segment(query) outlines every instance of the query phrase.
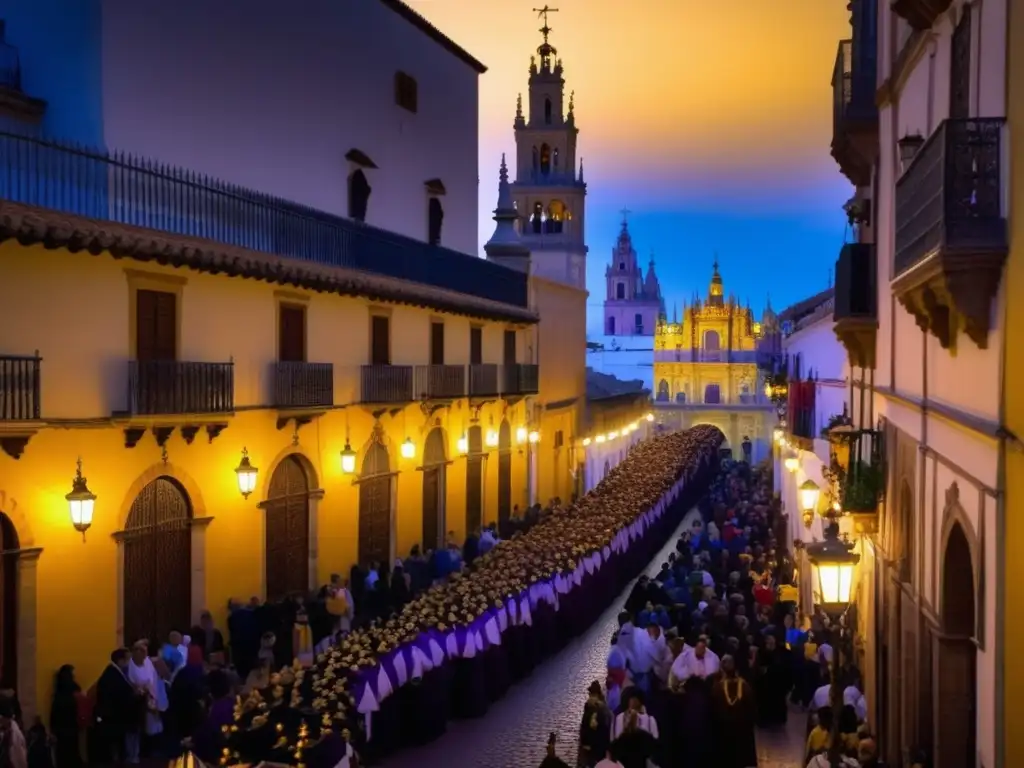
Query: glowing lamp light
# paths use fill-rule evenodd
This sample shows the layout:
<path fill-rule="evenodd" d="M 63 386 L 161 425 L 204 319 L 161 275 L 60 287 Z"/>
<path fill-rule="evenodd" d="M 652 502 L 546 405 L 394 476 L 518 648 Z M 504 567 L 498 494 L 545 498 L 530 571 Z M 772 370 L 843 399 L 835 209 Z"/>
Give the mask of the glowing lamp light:
<path fill-rule="evenodd" d="M 346 439 L 346 444 L 340 455 L 341 459 L 341 468 L 343 473 L 347 475 L 354 474 L 356 467 L 356 453 L 352 448 L 348 439 Z"/>
<path fill-rule="evenodd" d="M 602 435 L 598 435 L 595 439 L 595 442 L 599 444 L 606 442 L 606 438 L 607 439 L 605 435 L 601 434 Z"/>
<path fill-rule="evenodd" d="M 485 439 L 485 443 L 487 447 L 492 448 L 497 447 L 499 441 L 499 437 L 497 432 L 493 429 L 489 429 L 486 434 Z"/>
<path fill-rule="evenodd" d="M 784 465 L 786 470 L 792 473 L 794 473 L 799 469 L 800 463 L 798 458 L 794 456 L 789 456 L 784 461 Z"/>
<path fill-rule="evenodd" d="M 780 444 L 784 439 L 785 434 L 785 430 L 780 426 L 776 426 L 773 431 L 773 438 L 776 443 Z"/>
<path fill-rule="evenodd" d="M 242 449 L 242 457 L 239 465 L 235 470 L 238 487 L 243 498 L 247 499 L 255 489 L 258 473 L 258 469 L 251 464 L 246 447 Z"/>
<path fill-rule="evenodd" d="M 523 426 L 519 426 L 516 431 L 516 439 L 518 444 L 521 444 L 527 441 L 529 434 L 527 428 Z"/>
<path fill-rule="evenodd" d="M 634 422 L 629 425 L 630 432 L 635 431 L 639 428 L 639 426 L 638 422 Z"/>
<path fill-rule="evenodd" d="M 807 478 L 799 487 L 799 493 L 800 507 L 803 512 L 809 512 L 813 513 L 817 508 L 820 496 L 820 487 L 812 480 Z"/>
<path fill-rule="evenodd" d="M 528 434 L 528 439 L 529 443 L 534 444 L 539 443 L 540 436 L 539 432 L 535 430 L 531 430 Z"/>
<path fill-rule="evenodd" d="M 464 454 L 468 453 L 468 438 L 465 433 L 457 439 L 457 449 L 460 454 Z"/>
<path fill-rule="evenodd" d="M 655 421 L 654 420 L 654 414 L 649 412 L 646 416 L 646 421 L 651 422 Z"/>
<path fill-rule="evenodd" d="M 591 438 L 587 437 L 589 438 L 584 438 L 582 443 L 584 447 L 589 446 L 591 443 Z"/>
<path fill-rule="evenodd" d="M 816 577 L 821 606 L 828 612 L 843 611 L 850 602 L 853 591 L 855 569 L 860 556 L 851 551 L 851 546 L 838 539 L 834 532 L 827 533 L 824 541 L 808 545 L 807 550 L 808 556 Z"/>
<path fill-rule="evenodd" d="M 773 388 L 770 383 L 766 382 L 765 384 L 764 391 L 766 397 L 771 398 L 773 392 Z"/>
<path fill-rule="evenodd" d="M 619 432 L 617 431 L 611 431 L 613 432 L 609 432 L 607 436 L 609 440 L 613 440 L 617 438 L 619 436 Z"/>
<path fill-rule="evenodd" d="M 401 456 L 405 459 L 411 459 L 415 458 L 416 452 L 416 446 L 408 436 L 401 446 Z"/>
<path fill-rule="evenodd" d="M 76 475 L 73 479 L 72 490 L 65 497 L 68 503 L 72 523 L 74 528 L 82 534 L 84 541 L 85 533 L 92 524 L 96 495 L 89 490 L 86 479 L 82 474 L 82 461 L 80 457 L 77 461 Z"/>

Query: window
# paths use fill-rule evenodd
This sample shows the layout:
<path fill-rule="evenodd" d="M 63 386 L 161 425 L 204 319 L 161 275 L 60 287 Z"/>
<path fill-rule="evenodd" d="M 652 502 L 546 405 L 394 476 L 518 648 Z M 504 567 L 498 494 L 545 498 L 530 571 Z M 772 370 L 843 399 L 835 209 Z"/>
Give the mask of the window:
<path fill-rule="evenodd" d="M 639 334 L 643 333 L 643 317 L 641 313 L 636 313 L 634 320 L 636 332 Z"/>
<path fill-rule="evenodd" d="M 550 98 L 545 98 L 544 107 L 544 120 L 545 124 L 552 124 L 552 104 Z"/>
<path fill-rule="evenodd" d="M 357 169 L 349 176 L 348 187 L 348 217 L 357 221 L 365 222 L 368 208 L 368 201 L 372 190 L 362 169 Z"/>
<path fill-rule="evenodd" d="M 482 364 L 482 328 L 478 326 L 473 326 L 470 330 L 470 365 L 478 365 Z"/>
<path fill-rule="evenodd" d="M 136 359 L 140 361 L 172 361 L 176 359 L 177 345 L 177 315 L 176 311 L 177 297 L 175 293 L 153 290 L 138 289 L 136 293 Z"/>
<path fill-rule="evenodd" d="M 516 334 L 516 330 L 506 330 L 504 333 L 504 363 L 507 365 L 514 365 L 517 361 L 517 353 L 516 349 L 517 345 Z"/>
<path fill-rule="evenodd" d="M 535 202 L 533 212 L 531 219 L 531 229 L 535 234 L 539 234 L 542 232 L 544 217 L 544 213 L 543 204 L 540 202 Z"/>
<path fill-rule="evenodd" d="M 625 271 L 625 262 L 620 262 L 619 265 L 619 270 L 621 271 Z"/>
<path fill-rule="evenodd" d="M 561 233 L 563 230 L 563 222 L 566 218 L 566 211 L 564 203 L 556 199 L 549 202 L 547 214 L 544 224 L 545 231 L 549 233 Z"/>
<path fill-rule="evenodd" d="M 553 448 L 556 450 L 563 447 L 564 441 L 563 430 L 556 430 L 554 437 L 554 441 Z"/>
<path fill-rule="evenodd" d="M 279 308 L 278 321 L 278 338 L 279 342 L 278 359 L 282 362 L 304 362 L 306 357 L 306 312 L 305 307 L 297 305 L 281 304 Z"/>
<path fill-rule="evenodd" d="M 535 175 L 539 169 L 539 155 L 538 150 L 535 145 L 532 149 L 532 168 Z"/>
<path fill-rule="evenodd" d="M 416 113 L 418 110 L 418 83 L 413 77 L 404 72 L 398 71 L 395 75 L 395 103 L 400 107 L 411 113 Z"/>
<path fill-rule="evenodd" d="M 616 282 L 616 299 L 625 299 L 625 284 L 622 282 Z"/>
<path fill-rule="evenodd" d="M 442 205 L 440 201 L 437 197 L 430 197 L 428 204 L 428 244 L 438 246 L 441 242 L 441 235 L 444 213 Z"/>
<path fill-rule="evenodd" d="M 390 318 L 385 315 L 371 315 L 371 365 L 390 365 Z"/>
<path fill-rule="evenodd" d="M 615 335 L 615 318 L 610 316 L 607 320 L 607 326 L 608 330 L 607 331 L 608 335 Z"/>
<path fill-rule="evenodd" d="M 704 402 L 706 404 L 720 404 L 720 388 L 718 384 L 709 384 L 705 387 Z"/>
<path fill-rule="evenodd" d="M 430 330 L 430 365 L 444 365 L 444 322 L 432 322 Z"/>
<path fill-rule="evenodd" d="M 551 150 L 548 144 L 544 143 L 541 147 L 540 152 L 540 170 L 543 175 L 549 175 L 551 168 Z"/>

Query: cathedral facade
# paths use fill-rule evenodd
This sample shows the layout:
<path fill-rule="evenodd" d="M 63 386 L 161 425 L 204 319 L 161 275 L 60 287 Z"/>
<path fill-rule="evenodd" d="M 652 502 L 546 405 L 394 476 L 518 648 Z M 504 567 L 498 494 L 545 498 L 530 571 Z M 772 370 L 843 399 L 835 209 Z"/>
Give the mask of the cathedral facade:
<path fill-rule="evenodd" d="M 763 338 L 777 324 L 769 306 L 759 323 L 749 306 L 741 306 L 735 297 L 725 295 L 723 281 L 716 260 L 706 299 L 695 298 L 683 306 L 682 321 L 658 322 L 654 342 L 655 405 L 659 423 L 677 428 L 684 428 L 703 423 L 713 424 L 722 430 L 734 455 L 741 456 L 743 445 L 749 440 L 755 462 L 771 454 L 771 431 L 775 424 L 775 410 L 763 391 L 763 381 L 758 363 L 763 349 Z"/>

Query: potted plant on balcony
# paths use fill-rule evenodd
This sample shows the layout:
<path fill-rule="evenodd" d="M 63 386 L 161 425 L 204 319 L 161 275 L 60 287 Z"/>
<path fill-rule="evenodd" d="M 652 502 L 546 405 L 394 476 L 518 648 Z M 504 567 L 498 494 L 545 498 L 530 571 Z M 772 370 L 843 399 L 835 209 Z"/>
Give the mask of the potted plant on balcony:
<path fill-rule="evenodd" d="M 883 490 L 883 474 L 880 468 L 872 462 L 856 461 L 849 471 L 845 473 L 843 493 L 843 507 L 846 512 L 852 514 L 874 514 L 877 510 L 879 499 Z"/>

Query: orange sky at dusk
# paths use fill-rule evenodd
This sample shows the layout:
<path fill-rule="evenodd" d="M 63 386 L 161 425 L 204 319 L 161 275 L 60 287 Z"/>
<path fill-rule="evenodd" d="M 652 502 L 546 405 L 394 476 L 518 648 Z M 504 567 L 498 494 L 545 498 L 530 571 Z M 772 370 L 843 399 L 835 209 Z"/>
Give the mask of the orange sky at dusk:
<path fill-rule="evenodd" d="M 804 180 L 837 172 L 827 150 L 831 136 L 831 71 L 839 38 L 849 35 L 849 12 L 842 0 L 642 0 L 562 0 L 550 3 L 560 11 L 551 15 L 552 41 L 565 63 L 567 90 L 575 90 L 581 150 L 590 180 L 612 175 L 621 184 L 628 176 L 641 185 L 711 177 L 728 185 L 771 183 L 787 189 Z M 481 182 L 503 152 L 511 149 L 516 94 L 525 90 L 529 57 L 539 43 L 538 0 L 407 0 L 408 4 L 490 67 L 481 80 Z"/>

